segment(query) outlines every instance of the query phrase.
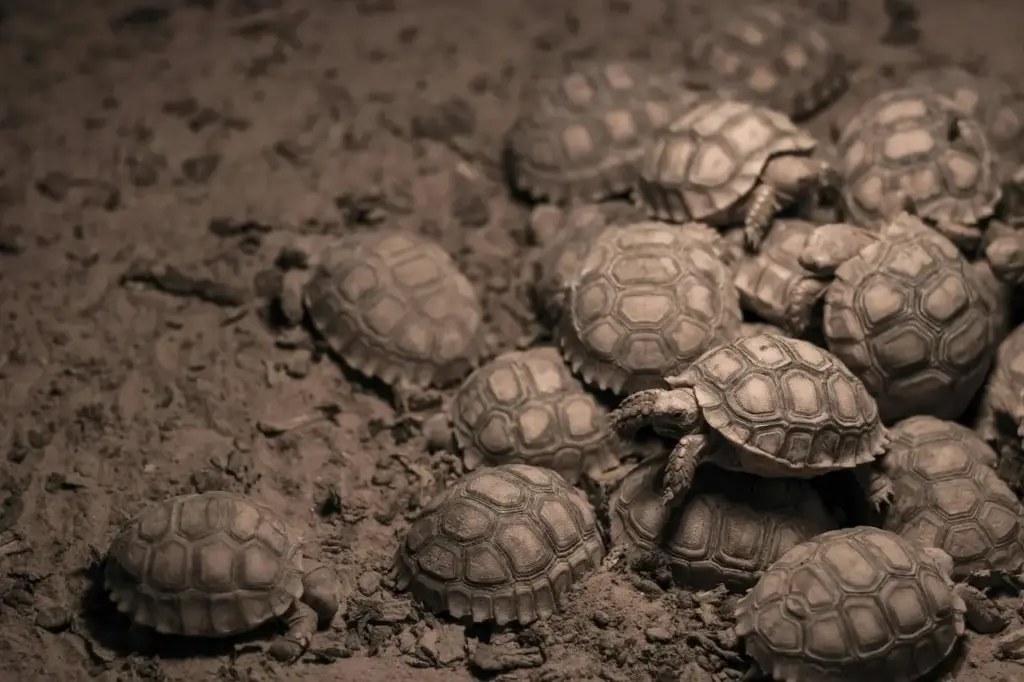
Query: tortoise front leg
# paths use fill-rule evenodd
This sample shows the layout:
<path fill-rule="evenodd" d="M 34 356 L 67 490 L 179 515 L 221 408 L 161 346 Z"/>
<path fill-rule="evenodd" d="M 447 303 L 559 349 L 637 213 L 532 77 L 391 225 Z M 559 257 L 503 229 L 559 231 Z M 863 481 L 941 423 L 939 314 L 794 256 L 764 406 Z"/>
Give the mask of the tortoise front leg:
<path fill-rule="evenodd" d="M 666 464 L 662 479 L 662 504 L 666 506 L 676 506 L 682 503 L 693 482 L 697 468 L 704 457 L 708 443 L 708 437 L 703 434 L 693 434 L 680 439 L 670 455 Z"/>
<path fill-rule="evenodd" d="M 776 215 L 781 207 L 778 193 L 775 187 L 767 183 L 763 182 L 756 186 L 751 196 L 750 203 L 744 219 L 744 235 L 747 248 L 753 252 L 757 252 L 763 242 Z"/>
<path fill-rule="evenodd" d="M 309 647 L 313 635 L 317 628 L 317 613 L 308 605 L 297 600 L 290 609 L 281 616 L 287 627 L 287 632 L 274 640 L 270 647 L 269 652 L 274 658 L 282 662 L 293 662 L 303 655 Z"/>

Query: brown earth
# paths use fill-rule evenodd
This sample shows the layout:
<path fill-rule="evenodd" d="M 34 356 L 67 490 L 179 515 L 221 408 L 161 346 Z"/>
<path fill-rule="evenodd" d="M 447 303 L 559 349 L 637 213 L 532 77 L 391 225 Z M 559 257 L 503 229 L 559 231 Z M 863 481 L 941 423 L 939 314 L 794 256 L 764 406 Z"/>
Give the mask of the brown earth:
<path fill-rule="evenodd" d="M 496 171 L 500 140 L 514 113 L 515 96 L 530 74 L 588 54 L 664 59 L 679 47 L 693 16 L 683 1 L 574 0 L 559 3 L 456 0 L 194 0 L 136 5 L 128 0 L 9 0 L 0 29 L 0 500 L 0 677 L 4 680 L 333 680 L 449 682 L 468 679 L 467 661 L 518 680 L 736 680 L 744 667 L 733 648 L 723 595 L 665 591 L 653 580 L 601 574 L 581 585 L 564 614 L 525 632 L 489 633 L 422 616 L 405 599 L 378 588 L 407 516 L 453 472 L 454 462 L 427 456 L 417 418 L 398 417 L 379 392 L 304 346 L 281 347 L 267 301 L 281 280 L 272 262 L 289 235 L 357 229 L 382 221 L 425 233 L 442 242 L 484 294 L 494 335 L 509 345 L 538 331 L 516 290 L 527 210 L 511 201 Z M 149 502 L 175 493 L 212 489 L 250 492 L 277 506 L 295 522 L 314 524 L 324 553 L 344 579 L 347 609 L 300 664 L 272 664 L 252 641 L 219 646 L 163 640 L 152 657 L 128 654 L 125 626 L 92 583 L 98 561 L 119 523 Z M 1010 0 L 932 1 L 922 4 L 917 45 L 884 45 L 887 23 L 881 2 L 856 2 L 838 30 L 867 75 L 933 55 L 978 61 L 1009 74 L 1024 64 L 1024 6 Z M 1024 668 L 993 659 L 991 638 L 972 635 L 951 680 L 1024 680 Z M 857 104 L 853 95 L 826 113 L 821 126 Z M 1018 625 L 1016 600 L 1000 604 Z"/>

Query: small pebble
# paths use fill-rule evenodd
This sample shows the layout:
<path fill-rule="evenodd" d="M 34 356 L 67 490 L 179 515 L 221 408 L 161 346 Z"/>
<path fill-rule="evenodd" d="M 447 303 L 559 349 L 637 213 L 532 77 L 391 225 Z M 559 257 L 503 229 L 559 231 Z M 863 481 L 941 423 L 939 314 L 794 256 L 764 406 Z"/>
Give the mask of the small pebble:
<path fill-rule="evenodd" d="M 610 625 L 611 621 L 610 616 L 605 612 L 601 610 L 597 610 L 592 613 L 591 617 L 594 623 L 599 627 L 604 628 Z"/>
<path fill-rule="evenodd" d="M 40 627 L 51 632 L 59 632 L 65 630 L 70 626 L 72 619 L 71 613 L 65 608 L 58 606 L 51 606 L 39 610 L 36 616 L 35 624 Z"/>
<path fill-rule="evenodd" d="M 367 571 L 360 575 L 357 582 L 357 586 L 360 592 L 367 596 L 371 596 L 379 591 L 381 584 L 381 574 L 376 571 Z"/>
<path fill-rule="evenodd" d="M 667 628 L 659 627 L 650 627 L 645 630 L 645 635 L 648 641 L 652 643 L 664 643 L 670 641 L 672 638 L 672 633 Z"/>

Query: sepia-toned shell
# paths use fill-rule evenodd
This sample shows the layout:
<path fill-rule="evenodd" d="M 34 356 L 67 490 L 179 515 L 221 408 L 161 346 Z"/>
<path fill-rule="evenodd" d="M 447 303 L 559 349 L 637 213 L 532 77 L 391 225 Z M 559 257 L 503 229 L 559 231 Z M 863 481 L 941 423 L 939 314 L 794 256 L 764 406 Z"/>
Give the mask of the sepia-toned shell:
<path fill-rule="evenodd" d="M 777 680 L 852 680 L 883 679 L 893 682 L 913 682 L 936 668 L 953 650 L 964 631 L 965 603 L 954 591 L 946 562 L 935 556 L 935 551 L 922 548 L 889 531 L 863 526 L 827 532 L 790 550 L 778 560 L 736 606 L 736 634 L 744 639 L 746 651 L 766 674 Z"/>
<path fill-rule="evenodd" d="M 507 146 L 513 181 L 517 188 L 535 198 L 561 203 L 597 201 L 627 192 L 635 181 L 637 163 L 650 136 L 690 108 L 699 96 L 683 87 L 679 74 L 658 72 L 634 62 L 599 62 L 581 66 L 561 76 L 539 79 L 525 94 L 520 115 L 508 133 Z"/>
<path fill-rule="evenodd" d="M 551 234 L 545 242 L 534 264 L 531 291 L 540 320 L 551 327 L 557 323 L 565 309 L 565 296 L 571 282 L 577 275 L 582 261 L 594 240 L 608 225 L 624 225 L 641 220 L 644 213 L 630 203 L 622 202 L 607 202 L 600 204 L 585 204 L 571 207 L 561 210 L 552 206 L 539 206 L 534 209 L 534 214 L 544 213 L 547 219 L 554 210 L 560 214 L 556 225 L 548 226 Z"/>
<path fill-rule="evenodd" d="M 808 154 L 818 146 L 812 137 L 799 129 L 783 113 L 749 103 L 720 99 L 707 99 L 696 105 L 686 114 L 674 120 L 647 145 L 640 167 L 635 198 L 651 217 L 674 222 L 701 221 L 718 226 L 726 225 L 740 218 L 744 200 L 756 186 L 769 159 L 780 154 Z"/>
<path fill-rule="evenodd" d="M 304 291 L 304 303 L 312 323 L 330 347 L 348 366 L 390 384 L 419 388 L 450 383 L 464 377 L 479 361 L 484 349 L 481 302 L 471 283 L 437 243 L 415 234 L 388 229 L 360 233 L 345 237 L 325 254 Z"/>
<path fill-rule="evenodd" d="M 780 471 L 817 470 L 824 471 L 854 467 L 873 460 L 883 452 L 888 442 L 886 431 L 879 421 L 875 402 L 865 389 L 863 383 L 832 354 L 804 340 L 766 334 L 741 338 L 708 353 L 681 375 L 668 379 L 671 387 L 692 387 L 707 424 L 736 446 L 777 466 Z"/>
<path fill-rule="evenodd" d="M 820 306 L 816 306 L 824 294 L 828 282 L 815 276 L 800 265 L 799 256 L 815 226 L 811 223 L 800 220 L 778 220 L 756 254 L 742 260 L 734 279 L 743 306 L 763 319 L 780 327 L 789 335 L 799 337 L 820 321 Z M 796 307 L 798 303 L 807 305 L 800 309 Z"/>
<path fill-rule="evenodd" d="M 991 570 L 1017 574 L 1024 567 L 1024 511 L 1017 497 L 985 461 L 995 464 L 996 455 L 975 433 L 955 423 L 927 417 L 912 417 L 893 426 L 891 430 L 892 445 L 884 465 L 896 489 L 895 501 L 888 511 L 884 527 L 919 545 L 940 548 L 952 557 L 954 564 L 953 578 L 960 581 L 976 571 Z"/>
<path fill-rule="evenodd" d="M 247 632 L 290 608 L 303 593 L 300 540 L 275 511 L 242 496 L 226 492 L 211 492 L 173 497 L 154 504 L 124 526 L 113 541 L 105 567 L 105 585 L 118 610 L 138 624 L 166 634 L 212 637 L 223 637 Z"/>
<path fill-rule="evenodd" d="M 923 69 L 912 74 L 908 79 L 909 86 L 930 88 L 953 101 L 963 114 L 977 119 L 984 128 L 997 153 L 1015 166 L 1019 166 L 1024 147 L 1024 94 L 1017 91 L 1007 82 L 997 77 L 976 75 L 962 68 L 948 66 Z"/>
<path fill-rule="evenodd" d="M 896 212 L 903 210 L 900 193 L 913 202 L 915 213 L 925 220 L 971 226 L 991 216 L 1001 196 L 996 156 L 983 127 L 976 119 L 964 116 L 958 105 L 929 88 L 905 87 L 884 92 L 865 103 L 841 133 L 837 146 L 844 204 L 852 222 L 865 227 L 881 228 Z"/>
<path fill-rule="evenodd" d="M 754 4 L 719 14 L 706 31 L 701 31 L 690 41 L 685 59 L 687 70 L 718 93 L 778 110 L 795 119 L 803 119 L 822 109 L 843 94 L 848 86 L 846 57 L 837 50 L 826 26 L 810 13 L 776 4 Z"/>
<path fill-rule="evenodd" d="M 552 615 L 572 584 L 600 565 L 605 553 L 594 511 L 583 495 L 553 471 L 524 464 L 509 464 L 481 469 L 464 477 L 434 499 L 407 531 L 396 554 L 392 574 L 399 590 L 408 589 L 430 611 L 476 622 L 493 621 L 499 625 L 515 622 L 526 624 Z"/>
<path fill-rule="evenodd" d="M 836 270 L 835 277 L 826 294 L 823 326 L 829 349 L 861 380 L 878 404 L 882 420 L 887 424 L 918 413 L 953 420 L 962 414 L 986 377 L 998 341 L 989 299 L 967 261 L 952 242 L 914 217 L 902 215 L 887 225 L 881 240 L 874 242 Z"/>
<path fill-rule="evenodd" d="M 610 501 L 611 541 L 613 546 L 624 545 L 628 556 L 659 550 L 673 571 L 674 578 L 681 585 L 696 589 L 713 589 L 721 584 L 733 590 L 745 590 L 755 583 L 759 574 L 795 546 L 836 527 L 817 492 L 805 480 L 781 478 L 766 478 L 710 467 L 700 467 L 692 488 L 683 505 L 677 509 L 667 508 L 660 500 L 660 479 L 665 463 L 664 459 L 654 458 L 641 463 L 624 478 Z"/>
<path fill-rule="evenodd" d="M 518 462 L 555 470 L 571 483 L 576 483 L 583 473 L 607 470 L 614 464 L 614 453 L 610 448 L 607 412 L 571 373 L 556 348 L 542 347 L 505 353 L 478 369 L 466 379 L 453 399 L 450 410 L 454 435 L 468 469 Z"/>
<path fill-rule="evenodd" d="M 666 375 L 679 372 L 713 346 L 736 337 L 741 321 L 739 298 L 728 271 L 711 241 L 715 231 L 703 225 L 677 226 L 653 221 L 606 229 L 593 243 L 570 290 L 567 311 L 556 331 L 565 361 L 589 386 L 622 394 L 643 388 L 663 386 Z"/>

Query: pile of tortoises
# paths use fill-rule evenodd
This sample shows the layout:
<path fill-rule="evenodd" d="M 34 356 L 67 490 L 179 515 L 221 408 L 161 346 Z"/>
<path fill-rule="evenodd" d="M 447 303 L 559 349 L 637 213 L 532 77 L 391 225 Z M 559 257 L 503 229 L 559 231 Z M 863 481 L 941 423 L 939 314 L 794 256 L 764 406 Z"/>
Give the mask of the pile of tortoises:
<path fill-rule="evenodd" d="M 1024 489 L 1024 334 L 1013 310 L 1014 287 L 1024 281 L 1024 234 L 1006 211 L 1004 187 L 1022 181 L 1024 99 L 999 79 L 950 68 L 922 70 L 864 102 L 829 140 L 809 132 L 847 88 L 850 66 L 823 25 L 798 11 L 757 4 L 707 26 L 673 70 L 632 62 L 593 62 L 531 84 L 506 142 L 512 184 L 535 204 L 527 231 L 535 245 L 526 273 L 547 340 L 511 350 L 489 336 L 480 297 L 452 257 L 430 238 L 391 229 L 362 230 L 295 253 L 279 308 L 292 323 L 308 322 L 317 338 L 344 366 L 392 387 L 403 410 L 413 392 L 452 386 L 439 413 L 423 416 L 424 447 L 461 455 L 467 472 L 426 505 L 397 542 L 391 580 L 430 612 L 470 622 L 525 626 L 556 613 L 575 585 L 596 571 L 632 571 L 638 558 L 657 553 L 680 588 L 736 590 L 735 629 L 753 666 L 782 681 L 917 680 L 943 663 L 994 589 L 1017 585 L 1024 566 L 1024 526 L 1019 495 Z M 276 616 L 288 627 L 271 652 L 295 660 L 339 608 L 333 570 L 307 556 L 300 534 L 269 507 L 242 496 L 210 492 L 160 501 L 124 527 L 112 544 L 105 574 L 111 597 L 136 625 L 167 633 L 211 637 L 243 633 Z M 583 489 L 607 492 L 598 510 Z M 633 437 L 649 426 L 655 446 Z"/>

